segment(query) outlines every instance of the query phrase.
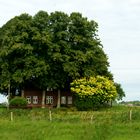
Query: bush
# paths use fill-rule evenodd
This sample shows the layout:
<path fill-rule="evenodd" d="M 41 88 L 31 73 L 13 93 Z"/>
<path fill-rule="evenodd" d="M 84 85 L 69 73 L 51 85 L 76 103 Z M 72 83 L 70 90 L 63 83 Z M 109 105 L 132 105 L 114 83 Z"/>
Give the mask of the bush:
<path fill-rule="evenodd" d="M 6 108 L 8 103 L 6 102 L 0 104 L 0 108 Z"/>
<path fill-rule="evenodd" d="M 11 99 L 9 105 L 12 107 L 26 107 L 27 105 L 27 100 L 25 98 L 21 97 L 13 97 L 15 98 Z"/>
<path fill-rule="evenodd" d="M 100 104 L 98 100 L 96 100 L 98 99 L 93 96 L 92 98 L 87 97 L 89 96 L 82 98 L 78 96 L 75 98 L 74 104 L 76 108 L 80 111 L 96 110 L 100 107 Z"/>
<path fill-rule="evenodd" d="M 95 76 L 97 77 L 84 78 L 76 80 L 74 80 L 71 84 L 71 90 L 74 94 L 76 97 L 75 102 L 75 106 L 76 106 L 78 110 L 93 110 L 97 109 L 106 103 L 110 102 L 111 101 L 115 100 L 116 96 L 117 98 L 117 93 L 116 88 L 113 81 L 109 80 L 109 78 L 101 76 Z"/>

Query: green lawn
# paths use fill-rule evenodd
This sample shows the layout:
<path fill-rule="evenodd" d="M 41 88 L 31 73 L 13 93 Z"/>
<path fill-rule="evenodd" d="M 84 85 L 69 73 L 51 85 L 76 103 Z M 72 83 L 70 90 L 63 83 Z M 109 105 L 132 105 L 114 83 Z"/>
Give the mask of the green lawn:
<path fill-rule="evenodd" d="M 132 108 L 132 121 L 129 120 L 129 112 L 130 108 L 126 107 L 114 107 L 112 108 L 105 109 L 98 111 L 82 112 L 74 111 L 66 110 L 68 109 L 62 110 L 55 110 L 57 109 L 52 110 L 52 121 L 49 121 L 49 114 L 47 109 L 19 110 L 11 110 L 7 111 L 6 109 L 0 109 L 0 140 L 140 140 L 140 108 Z M 10 112 L 12 111 L 14 115 L 13 121 L 10 121 Z"/>

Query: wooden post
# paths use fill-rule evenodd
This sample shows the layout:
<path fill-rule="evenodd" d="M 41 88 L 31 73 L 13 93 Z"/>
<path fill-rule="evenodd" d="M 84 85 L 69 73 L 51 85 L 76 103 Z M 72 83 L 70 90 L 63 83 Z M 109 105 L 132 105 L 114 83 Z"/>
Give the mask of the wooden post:
<path fill-rule="evenodd" d="M 45 108 L 45 90 L 43 90 L 42 95 L 42 108 Z"/>
<path fill-rule="evenodd" d="M 58 90 L 58 95 L 57 104 L 57 108 L 60 108 L 60 98 L 61 94 L 59 88 Z"/>
<path fill-rule="evenodd" d="M 49 107 L 49 120 L 52 121 L 52 117 L 51 110 Z"/>
<path fill-rule="evenodd" d="M 130 122 L 132 119 L 132 110 L 130 108 L 129 117 Z"/>
<path fill-rule="evenodd" d="M 11 112 L 10 115 L 10 120 L 13 121 L 13 112 Z"/>
<path fill-rule="evenodd" d="M 91 115 L 91 124 L 93 121 L 93 115 Z"/>

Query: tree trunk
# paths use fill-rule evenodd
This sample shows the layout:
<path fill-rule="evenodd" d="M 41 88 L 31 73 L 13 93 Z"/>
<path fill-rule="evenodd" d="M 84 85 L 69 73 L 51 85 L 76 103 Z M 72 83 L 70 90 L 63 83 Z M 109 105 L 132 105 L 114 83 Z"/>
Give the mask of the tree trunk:
<path fill-rule="evenodd" d="M 42 108 L 45 108 L 45 90 L 43 90 L 42 95 Z"/>
<path fill-rule="evenodd" d="M 10 91 L 11 93 L 10 88 L 10 82 L 8 85 L 8 104 L 7 109 L 9 109 L 10 103 L 10 98 L 11 94 Z"/>
<path fill-rule="evenodd" d="M 21 97 L 24 97 L 24 90 L 21 90 Z"/>
<path fill-rule="evenodd" d="M 58 90 L 58 95 L 57 104 L 57 108 L 60 108 L 60 99 L 61 93 L 59 89 Z"/>
<path fill-rule="evenodd" d="M 111 108 L 112 106 L 112 99 L 110 102 Z"/>

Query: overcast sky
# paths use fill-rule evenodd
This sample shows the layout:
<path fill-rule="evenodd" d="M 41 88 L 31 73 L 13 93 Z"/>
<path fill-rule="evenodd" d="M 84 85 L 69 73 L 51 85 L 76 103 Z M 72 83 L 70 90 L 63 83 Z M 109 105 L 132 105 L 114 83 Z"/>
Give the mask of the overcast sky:
<path fill-rule="evenodd" d="M 0 27 L 13 17 L 19 15 L 23 13 L 27 13 L 31 15 L 35 14 L 40 10 L 44 10 L 48 12 L 61 11 L 68 13 L 75 12 L 79 12 L 83 14 L 83 16 L 88 17 L 89 20 L 95 20 L 99 25 L 99 36 L 101 40 L 104 47 L 104 51 L 108 56 L 110 64 L 110 69 L 114 76 L 115 81 L 121 84 L 125 92 L 126 96 L 123 100 L 140 100 L 140 66 L 139 62 L 140 58 L 140 0 L 0 0 Z"/>

